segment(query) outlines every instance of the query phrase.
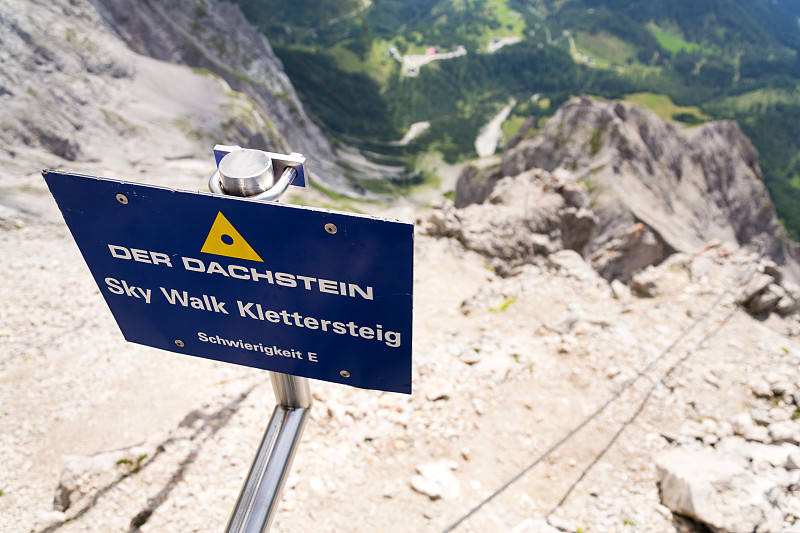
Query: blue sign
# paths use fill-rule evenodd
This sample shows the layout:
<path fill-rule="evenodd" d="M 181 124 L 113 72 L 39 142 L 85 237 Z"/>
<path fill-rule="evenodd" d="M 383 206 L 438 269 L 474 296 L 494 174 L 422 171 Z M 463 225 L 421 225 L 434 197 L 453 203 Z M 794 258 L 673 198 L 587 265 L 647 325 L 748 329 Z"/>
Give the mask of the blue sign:
<path fill-rule="evenodd" d="M 358 387 L 405 393 L 411 393 L 413 224 L 359 215 L 171 189 L 46 170 L 42 173 L 86 262 L 126 340 L 164 350 Z"/>

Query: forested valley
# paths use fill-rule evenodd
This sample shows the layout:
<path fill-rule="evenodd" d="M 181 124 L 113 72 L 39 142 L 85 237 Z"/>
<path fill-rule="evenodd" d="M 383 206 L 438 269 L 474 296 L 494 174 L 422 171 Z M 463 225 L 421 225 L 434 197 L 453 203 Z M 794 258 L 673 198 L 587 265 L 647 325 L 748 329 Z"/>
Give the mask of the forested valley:
<path fill-rule="evenodd" d="M 476 157 L 474 142 L 479 129 L 507 103 L 515 103 L 502 129 L 511 137 L 526 117 L 535 116 L 539 125 L 567 99 L 580 93 L 607 99 L 626 99 L 647 105 L 662 116 L 689 126 L 709 120 L 734 119 L 759 150 L 765 181 L 784 225 L 795 240 L 800 240 L 800 36 L 800 2 L 792 0 L 713 0 L 706 2 L 683 0 L 636 3 L 618 0 L 319 0 L 295 5 L 272 0 L 236 0 L 249 20 L 267 36 L 307 107 L 334 139 L 360 148 L 382 162 L 401 164 L 413 172 L 420 154 L 438 152 L 449 163 Z M 424 121 L 430 124 L 424 133 L 405 146 L 396 144 L 411 124 Z"/>

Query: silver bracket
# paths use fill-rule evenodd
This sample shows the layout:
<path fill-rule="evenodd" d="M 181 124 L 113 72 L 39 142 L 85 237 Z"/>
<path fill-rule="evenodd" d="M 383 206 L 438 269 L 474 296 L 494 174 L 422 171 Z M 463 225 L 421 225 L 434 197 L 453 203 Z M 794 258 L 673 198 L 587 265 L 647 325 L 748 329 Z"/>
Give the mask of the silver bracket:
<path fill-rule="evenodd" d="M 209 180 L 209 188 L 213 193 L 240 196 L 244 196 L 257 201 L 275 201 L 285 192 L 289 185 L 307 187 L 308 177 L 306 158 L 301 154 L 294 152 L 288 155 L 242 148 L 238 146 L 216 145 L 214 151 L 217 169 Z M 280 176 L 276 183 L 273 176 Z M 227 157 L 232 154 L 237 154 L 232 157 Z"/>

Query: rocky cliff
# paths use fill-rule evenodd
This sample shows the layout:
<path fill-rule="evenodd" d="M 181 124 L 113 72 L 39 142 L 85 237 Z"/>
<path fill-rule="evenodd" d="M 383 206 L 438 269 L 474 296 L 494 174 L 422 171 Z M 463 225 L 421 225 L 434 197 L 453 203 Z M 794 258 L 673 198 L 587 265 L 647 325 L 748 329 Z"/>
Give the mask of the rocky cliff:
<path fill-rule="evenodd" d="M 711 122 L 698 127 L 680 130 L 645 108 L 618 102 L 600 102 L 584 97 L 566 102 L 536 136 L 522 140 L 503 155 L 501 164 L 482 169 L 468 168 L 458 182 L 455 204 L 458 209 L 485 202 L 509 205 L 501 196 L 525 206 L 527 233 L 509 232 L 517 238 L 535 241 L 507 253 L 527 261 L 533 253 L 566 247 L 582 253 L 606 279 L 628 279 L 640 269 L 659 262 L 675 251 L 692 252 L 715 240 L 765 248 L 765 254 L 781 265 L 791 278 L 800 279 L 798 247 L 789 241 L 780 225 L 765 188 L 758 162 L 758 153 L 733 122 Z M 530 221 L 534 211 L 549 222 Z M 490 224 L 498 224 L 496 217 L 489 214 Z"/>
<path fill-rule="evenodd" d="M 265 37 L 249 24 L 237 6 L 216 0 L 206 0 L 188 3 L 179 0 L 133 3 L 126 0 L 92 0 L 109 25 L 134 51 L 157 59 L 208 70 L 224 79 L 232 89 L 245 94 L 255 102 L 285 141 L 281 149 L 303 153 L 308 157 L 316 177 L 341 190 L 350 189 L 342 173 L 335 165 L 336 155 L 333 147 L 319 128 L 307 116 L 291 83 Z M 247 146 L 259 149 L 275 149 L 269 142 L 257 135 L 247 138 Z"/>
<path fill-rule="evenodd" d="M 350 188 L 335 164 L 335 151 L 317 126 L 306 115 L 293 88 L 265 38 L 249 26 L 236 6 L 212 0 L 193 2 L 127 2 L 116 0 L 58 0 L 51 2 L 2 2 L 0 8 L 0 93 L 2 157 L 7 169 L 31 172 L 66 162 L 102 161 L 111 168 L 125 168 L 151 158 L 208 157 L 215 143 L 236 144 L 279 152 L 298 151 L 309 157 L 315 178 L 342 192 Z"/>

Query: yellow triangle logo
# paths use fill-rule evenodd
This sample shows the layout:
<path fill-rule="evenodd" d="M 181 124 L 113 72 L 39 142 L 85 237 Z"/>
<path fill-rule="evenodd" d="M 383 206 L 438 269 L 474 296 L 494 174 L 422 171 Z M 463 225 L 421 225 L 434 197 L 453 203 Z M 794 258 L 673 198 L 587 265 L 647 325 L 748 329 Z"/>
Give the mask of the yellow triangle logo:
<path fill-rule="evenodd" d="M 205 242 L 200 252 L 235 258 L 263 262 L 260 257 L 232 225 L 224 216 L 220 211 L 218 214 L 212 226 Z"/>

